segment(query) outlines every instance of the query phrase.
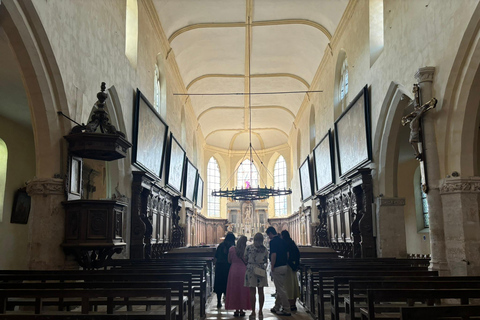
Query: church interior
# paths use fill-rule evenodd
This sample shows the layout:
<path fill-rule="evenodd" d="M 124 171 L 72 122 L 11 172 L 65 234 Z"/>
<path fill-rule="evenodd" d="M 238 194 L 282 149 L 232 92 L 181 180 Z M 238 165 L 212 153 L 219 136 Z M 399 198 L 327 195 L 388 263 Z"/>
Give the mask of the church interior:
<path fill-rule="evenodd" d="M 213 287 L 215 249 L 229 233 L 246 237 L 251 244 L 256 233 L 263 233 L 268 247 L 267 227 L 288 231 L 301 252 L 300 305 L 310 319 L 344 319 L 349 299 L 341 300 L 342 310 L 314 288 L 324 272 L 353 267 L 356 271 L 412 268 L 418 277 L 430 276 L 479 284 L 480 265 L 480 1 L 476 0 L 174 0 L 0 0 L 0 251 L 0 295 L 16 288 L 1 285 L 3 280 L 38 275 L 51 277 L 81 271 L 91 279 L 112 269 L 147 270 L 170 268 L 166 273 L 202 269 L 199 291 L 191 293 L 199 301 L 183 306 L 171 306 L 174 318 L 208 319 Z M 374 319 L 373 311 L 351 310 Z M 471 313 L 480 314 L 472 305 Z M 428 288 L 410 286 L 420 291 Z"/>

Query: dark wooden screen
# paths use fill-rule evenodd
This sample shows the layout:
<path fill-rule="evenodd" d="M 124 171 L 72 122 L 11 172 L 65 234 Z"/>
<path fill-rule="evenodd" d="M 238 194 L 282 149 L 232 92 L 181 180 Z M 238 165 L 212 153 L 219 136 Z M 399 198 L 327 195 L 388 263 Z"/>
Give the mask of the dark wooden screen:
<path fill-rule="evenodd" d="M 175 247 L 179 247 L 184 245 L 184 233 L 182 228 L 178 226 L 179 198 L 173 196 L 156 184 L 155 178 L 144 172 L 133 172 L 132 197 L 131 232 L 130 255 L 131 259 L 156 259 L 160 258 L 164 252 Z"/>
<path fill-rule="evenodd" d="M 319 212 L 319 220 L 320 222 L 315 231 L 315 235 L 314 244 L 320 246 L 327 246 L 332 248 L 337 251 L 341 255 L 347 257 L 376 257 L 375 240 L 373 234 L 372 203 L 373 199 L 371 169 L 359 169 L 347 179 L 341 183 L 317 195 L 317 205 Z"/>

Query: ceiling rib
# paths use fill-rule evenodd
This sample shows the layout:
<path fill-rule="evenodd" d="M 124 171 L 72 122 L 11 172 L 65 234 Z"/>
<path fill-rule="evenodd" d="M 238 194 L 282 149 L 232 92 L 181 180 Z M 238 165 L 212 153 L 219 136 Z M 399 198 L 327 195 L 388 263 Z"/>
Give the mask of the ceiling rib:
<path fill-rule="evenodd" d="M 251 134 L 255 135 L 257 138 L 260 144 L 261 150 L 265 149 L 265 145 L 263 140 L 259 134 L 255 132 L 252 131 Z M 232 138 L 229 146 L 229 150 L 233 150 L 233 146 L 237 137 L 244 132 L 237 132 Z M 250 141 L 251 143 L 251 139 L 250 137 Z"/>
<path fill-rule="evenodd" d="M 218 129 L 211 132 L 206 135 L 205 140 L 210 136 L 213 134 L 221 132 L 227 132 L 236 131 L 240 131 L 235 135 L 238 135 L 244 133 L 248 133 L 248 130 L 234 129 Z M 288 134 L 284 131 L 280 129 L 272 127 L 268 127 L 268 128 L 263 127 L 261 128 L 256 128 L 258 129 L 252 128 L 252 130 L 252 134 L 260 135 L 257 133 L 253 132 L 254 131 L 277 131 L 281 133 L 286 137 L 288 138 Z"/>
<path fill-rule="evenodd" d="M 232 109 L 240 110 L 245 108 L 243 107 L 238 107 L 218 106 L 213 106 L 215 107 L 210 107 L 202 112 L 197 118 L 197 121 L 207 113 L 211 111 L 220 110 L 234 110 Z M 291 110 L 287 108 L 282 106 L 271 105 L 269 106 L 252 106 L 252 110 L 267 109 L 280 109 L 283 111 L 287 112 L 293 118 L 291 119 L 295 119 L 295 116 Z"/>
<path fill-rule="evenodd" d="M 301 77 L 294 74 L 288 73 L 272 73 L 268 74 L 256 74 L 249 76 L 252 78 L 260 78 L 283 77 L 289 77 L 299 81 L 307 88 L 310 86 L 308 82 Z M 189 90 L 190 87 L 197 82 L 204 79 L 211 78 L 241 78 L 245 77 L 245 75 L 233 74 L 205 74 L 194 79 L 187 85 L 186 89 Z"/>
<path fill-rule="evenodd" d="M 332 36 L 328 30 L 322 25 L 316 22 L 310 20 L 302 19 L 283 19 L 281 20 L 276 20 L 262 21 L 252 22 L 252 27 L 261 26 L 270 26 L 291 25 L 296 24 L 301 25 L 305 25 L 313 27 L 319 30 L 327 37 L 330 42 Z M 221 28 L 244 27 L 246 26 L 244 22 L 233 22 L 229 23 L 204 23 L 189 25 L 182 28 L 176 31 L 170 36 L 168 40 L 170 45 L 174 39 L 180 35 L 186 32 L 197 29 L 212 28 Z"/>

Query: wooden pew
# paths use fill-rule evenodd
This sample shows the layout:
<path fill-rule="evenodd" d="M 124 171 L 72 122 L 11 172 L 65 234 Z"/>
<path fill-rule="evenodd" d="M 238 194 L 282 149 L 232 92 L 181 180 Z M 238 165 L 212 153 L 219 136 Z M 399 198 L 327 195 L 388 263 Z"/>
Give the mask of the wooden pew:
<path fill-rule="evenodd" d="M 148 289 L 162 288 L 171 290 L 171 304 L 177 307 L 178 313 L 177 320 L 183 320 L 186 313 L 185 306 L 188 302 L 188 298 L 184 293 L 184 285 L 182 281 L 160 281 L 138 282 L 89 282 L 38 282 L 16 283 L 0 283 L 0 290 L 11 289 L 27 290 L 34 289 L 40 290 L 53 289 L 135 289 L 150 288 Z M 43 306 L 57 306 L 59 311 L 69 310 L 71 307 L 81 305 L 81 300 L 72 300 L 64 301 L 63 298 L 58 300 L 47 300 L 43 302 Z M 7 301 L 7 310 L 13 310 L 18 306 L 35 306 L 35 299 L 18 299 Z M 91 300 L 91 305 L 96 308 L 106 304 L 106 300 Z M 131 311 L 131 306 L 128 306 L 128 311 Z M 159 301 L 160 306 L 163 301 Z M 126 305 L 129 305 L 127 300 Z"/>
<path fill-rule="evenodd" d="M 480 298 L 480 289 L 368 289 L 367 294 L 367 307 L 360 309 L 362 320 L 367 320 L 382 319 L 386 317 L 389 319 L 400 319 L 400 308 L 404 306 L 415 306 L 412 304 L 417 301 L 429 301 L 429 303 L 433 304 L 433 300 L 444 299 L 460 299 L 461 304 L 468 304 L 470 299 L 476 299 Z M 382 314 L 382 312 L 388 312 L 388 315 Z M 390 303 L 386 309 L 386 303 Z M 390 304 L 393 303 L 402 303 L 400 304 Z M 409 304 L 407 305 L 407 300 Z"/>
<path fill-rule="evenodd" d="M 383 277 L 371 278 L 367 277 L 347 278 L 335 278 L 341 282 L 349 281 L 348 288 L 348 296 L 344 298 L 345 306 L 344 310 L 346 314 L 345 319 L 349 320 L 360 318 L 355 315 L 356 311 L 363 307 L 362 301 L 366 301 L 366 294 L 368 289 L 435 289 L 450 288 L 454 289 L 463 288 L 480 288 L 480 277 L 457 277 L 453 276 L 451 277 Z M 332 318 L 338 319 L 341 308 L 338 304 L 334 309 L 339 313 Z"/>
<path fill-rule="evenodd" d="M 0 271 L 0 285 L 4 283 L 13 285 L 18 284 L 24 281 L 33 282 L 51 282 L 56 283 L 77 281 L 94 282 L 116 282 L 122 285 L 125 283 L 136 282 L 174 281 L 182 281 L 187 298 L 187 312 L 189 320 L 194 320 L 194 291 L 192 283 L 192 274 L 188 273 L 153 273 L 141 272 L 135 273 L 131 272 L 125 273 L 121 273 L 110 271 L 59 271 L 23 270 L 16 273 L 7 272 L 7 275 Z"/>
<path fill-rule="evenodd" d="M 71 319 L 72 316 L 80 315 L 79 319 L 136 319 L 140 320 L 149 319 L 160 319 L 171 320 L 175 319 L 176 309 L 171 303 L 171 289 L 115 289 L 27 289 L 8 289 L 0 290 L 0 319 L 20 319 L 24 320 L 37 319 L 40 314 L 49 319 Z M 42 304 L 45 299 L 51 299 L 72 298 L 81 300 L 81 312 L 79 313 L 49 310 L 43 311 Z M 151 299 L 160 297 L 165 300 L 165 310 L 152 310 L 148 312 L 115 311 L 116 304 L 125 305 L 127 297 L 129 305 L 156 305 L 157 301 Z M 9 298 L 34 298 L 36 301 L 34 312 L 16 311 L 6 311 L 6 305 Z M 91 312 L 93 299 L 106 298 L 106 311 Z"/>
<path fill-rule="evenodd" d="M 419 259 L 406 259 L 384 258 L 369 258 L 365 259 L 327 259 L 327 261 L 313 259 L 316 264 L 312 264 L 312 259 L 301 259 L 301 261 L 310 261 L 310 264 L 301 266 L 301 282 L 300 286 L 301 292 L 301 300 L 306 308 L 315 314 L 314 298 L 310 295 L 314 293 L 313 289 L 316 285 L 318 281 L 316 274 L 321 271 L 330 270 L 336 270 L 351 269 L 356 270 L 385 269 L 393 269 L 424 270 L 428 270 L 428 264 L 422 263 Z M 415 262 L 414 260 L 419 260 Z"/>
<path fill-rule="evenodd" d="M 132 273 L 155 273 L 176 272 L 178 273 L 183 272 L 192 274 L 192 289 L 194 290 L 195 294 L 199 296 L 200 302 L 200 318 L 203 319 L 206 317 L 206 309 L 207 293 L 210 289 L 207 289 L 206 271 L 204 267 L 192 267 L 171 265 L 167 266 L 157 265 L 149 265 L 151 266 L 135 267 L 128 267 L 128 266 L 117 269 L 112 269 L 112 272 L 125 273 L 127 274 Z"/>
<path fill-rule="evenodd" d="M 397 271 L 390 271 L 393 269 L 380 267 L 378 269 L 372 266 L 369 270 L 348 269 L 338 270 L 331 270 L 318 272 L 318 282 L 309 298 L 312 299 L 311 304 L 314 305 L 315 293 L 317 297 L 317 313 L 314 308 L 311 312 L 317 316 L 321 320 L 325 320 L 325 304 L 330 298 L 330 292 L 333 288 L 333 281 L 334 277 L 352 277 L 367 276 L 371 277 L 382 276 L 395 276 L 399 277 L 410 276 L 435 276 L 439 274 L 435 271 L 413 270 L 408 270 L 408 269 Z"/>
<path fill-rule="evenodd" d="M 450 318 L 461 318 L 463 319 L 471 317 L 480 317 L 480 305 L 449 305 L 447 306 L 442 306 L 406 307 L 402 307 L 400 311 L 401 320 L 410 320 L 427 319 L 432 320 Z"/>

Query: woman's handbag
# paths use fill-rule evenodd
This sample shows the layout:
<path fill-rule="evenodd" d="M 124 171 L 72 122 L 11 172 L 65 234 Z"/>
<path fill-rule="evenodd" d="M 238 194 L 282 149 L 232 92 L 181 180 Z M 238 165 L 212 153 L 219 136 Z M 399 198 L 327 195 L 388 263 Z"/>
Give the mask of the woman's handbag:
<path fill-rule="evenodd" d="M 267 275 L 266 270 L 263 269 L 259 267 L 255 266 L 254 267 L 253 271 L 256 276 L 261 277 L 266 277 Z"/>

